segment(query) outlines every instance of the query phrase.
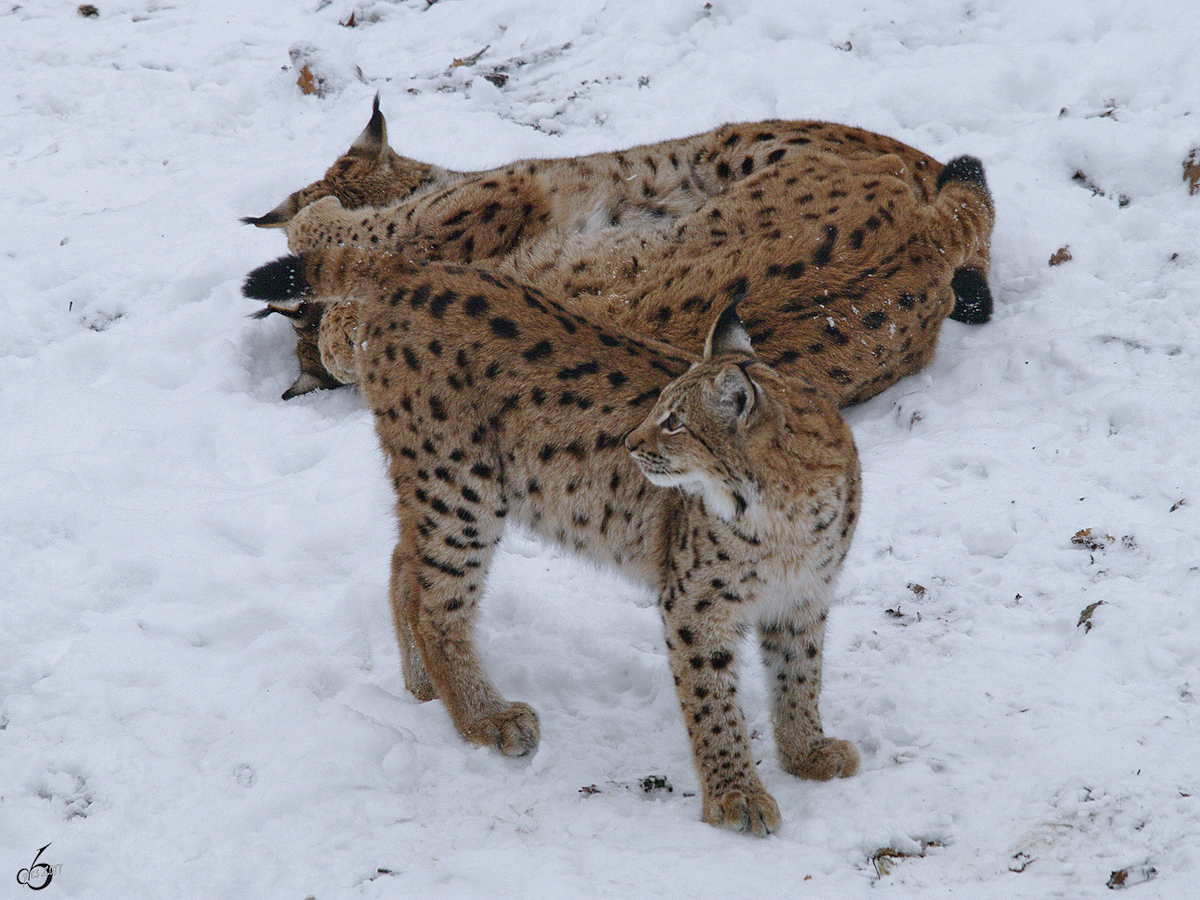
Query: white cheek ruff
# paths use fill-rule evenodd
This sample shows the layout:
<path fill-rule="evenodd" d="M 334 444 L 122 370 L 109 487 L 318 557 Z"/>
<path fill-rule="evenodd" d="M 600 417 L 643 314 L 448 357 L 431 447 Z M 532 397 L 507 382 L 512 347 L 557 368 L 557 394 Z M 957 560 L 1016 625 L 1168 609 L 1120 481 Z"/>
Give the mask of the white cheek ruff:
<path fill-rule="evenodd" d="M 723 483 L 697 473 L 670 473 L 658 471 L 649 471 L 642 467 L 643 475 L 655 486 L 666 488 L 677 488 L 689 494 L 701 497 L 708 513 L 729 522 L 733 522 L 738 514 L 737 504 L 732 494 Z"/>
<path fill-rule="evenodd" d="M 737 514 L 737 507 L 733 497 L 724 484 L 715 483 L 705 479 L 698 482 L 706 509 L 710 514 L 729 522 L 733 522 Z"/>
<path fill-rule="evenodd" d="M 672 474 L 654 471 L 650 471 L 641 467 L 639 462 L 639 467 L 646 479 L 656 486 L 666 488 L 682 486 L 681 477 Z"/>

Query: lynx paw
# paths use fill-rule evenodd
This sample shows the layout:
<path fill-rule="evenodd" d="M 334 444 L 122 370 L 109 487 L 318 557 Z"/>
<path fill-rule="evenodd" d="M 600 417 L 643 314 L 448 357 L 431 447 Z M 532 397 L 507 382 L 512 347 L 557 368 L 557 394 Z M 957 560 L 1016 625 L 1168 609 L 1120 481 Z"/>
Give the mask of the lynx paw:
<path fill-rule="evenodd" d="M 781 762 L 783 768 L 791 774 L 810 780 L 829 780 L 835 777 L 849 777 L 855 774 L 859 766 L 860 756 L 853 744 L 844 740 L 826 738 L 808 747 L 806 751 L 793 757 L 786 757 Z"/>
<path fill-rule="evenodd" d="M 465 736 L 473 743 L 494 746 L 505 756 L 518 757 L 529 754 L 536 750 L 540 737 L 540 730 L 537 716 L 533 709 L 524 703 L 511 703 L 506 709 L 478 721 Z"/>
<path fill-rule="evenodd" d="M 418 700 L 423 703 L 437 698 L 436 690 L 424 669 L 417 673 L 412 674 L 406 669 L 404 673 L 405 687 Z"/>
<path fill-rule="evenodd" d="M 329 195 L 310 204 L 299 211 L 285 224 L 289 250 L 298 255 L 328 241 L 321 238 L 336 233 L 335 219 L 344 210 L 337 197 Z"/>
<path fill-rule="evenodd" d="M 419 701 L 426 702 L 436 698 L 437 693 L 415 643 L 407 632 L 402 632 L 400 636 L 401 640 L 401 653 L 402 671 L 406 689 Z"/>
<path fill-rule="evenodd" d="M 334 195 L 328 195 L 309 204 L 301 210 L 294 219 L 304 216 L 314 216 L 324 214 L 328 215 L 336 211 L 341 211 L 343 208 L 341 201 Z"/>
<path fill-rule="evenodd" d="M 764 790 L 760 789 L 752 792 L 733 790 L 705 802 L 704 820 L 710 825 L 725 827 L 738 832 L 748 832 L 764 837 L 780 828 L 781 820 L 777 802 Z"/>

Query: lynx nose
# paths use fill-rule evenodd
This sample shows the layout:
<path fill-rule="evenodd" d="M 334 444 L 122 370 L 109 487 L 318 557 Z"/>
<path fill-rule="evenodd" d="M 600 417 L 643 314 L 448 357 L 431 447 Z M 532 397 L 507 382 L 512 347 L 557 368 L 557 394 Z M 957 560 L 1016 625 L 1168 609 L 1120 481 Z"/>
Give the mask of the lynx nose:
<path fill-rule="evenodd" d="M 635 437 L 635 432 L 630 432 L 625 438 L 624 443 L 625 447 L 628 452 L 632 453 L 641 445 L 641 440 Z"/>

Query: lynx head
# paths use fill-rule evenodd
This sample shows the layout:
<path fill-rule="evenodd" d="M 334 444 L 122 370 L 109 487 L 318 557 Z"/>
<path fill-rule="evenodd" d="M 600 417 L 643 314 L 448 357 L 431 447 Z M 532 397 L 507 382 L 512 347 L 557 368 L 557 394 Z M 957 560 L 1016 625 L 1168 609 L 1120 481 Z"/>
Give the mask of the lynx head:
<path fill-rule="evenodd" d="M 292 194 L 274 209 L 262 216 L 242 218 L 242 222 L 264 228 L 283 227 L 304 207 L 326 196 L 335 196 L 345 208 L 351 209 L 366 206 L 385 206 L 403 199 L 435 178 L 436 168 L 399 155 L 388 147 L 386 123 L 379 107 L 379 95 L 375 96 L 372 115 L 366 127 L 346 153 L 333 163 L 322 179 Z"/>
<path fill-rule="evenodd" d="M 321 324 L 327 310 L 327 304 L 309 299 L 289 302 L 271 302 L 262 310 L 253 314 L 253 318 L 264 318 L 274 313 L 281 314 L 291 321 L 297 337 L 296 352 L 300 367 L 300 375 L 281 397 L 285 400 L 319 389 L 333 389 L 345 383 L 331 374 L 324 363 L 321 344 Z"/>
<path fill-rule="evenodd" d="M 738 315 L 736 300 L 719 315 L 706 340 L 702 361 L 664 388 L 647 419 L 628 436 L 625 445 L 648 480 L 659 487 L 675 487 L 702 497 L 708 512 L 730 521 L 742 516 L 759 500 L 760 488 L 751 463 L 755 431 L 772 426 L 764 423 L 763 390 L 748 371 L 757 363 L 746 328 Z"/>

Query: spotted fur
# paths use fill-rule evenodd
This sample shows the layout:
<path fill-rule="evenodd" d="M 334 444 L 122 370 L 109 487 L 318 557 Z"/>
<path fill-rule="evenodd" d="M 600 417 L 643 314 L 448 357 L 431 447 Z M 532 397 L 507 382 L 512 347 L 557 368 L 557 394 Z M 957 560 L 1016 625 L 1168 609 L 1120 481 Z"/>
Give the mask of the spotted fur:
<path fill-rule="evenodd" d="M 391 150 L 378 100 L 370 122 L 351 149 L 317 182 L 295 193 L 267 215 L 245 220 L 264 227 L 285 227 L 292 252 L 338 246 L 395 251 L 409 258 L 483 265 L 650 336 L 698 353 L 713 316 L 732 296 L 744 297 L 741 308 L 759 354 L 776 369 L 804 378 L 843 405 L 867 399 L 931 361 L 944 318 L 986 322 L 993 306 L 987 280 L 993 209 L 982 167 L 973 157 L 960 157 L 945 166 L 911 147 L 878 134 L 831 123 L 772 121 L 724 126 L 703 134 L 622 151 L 567 159 L 527 160 L 487 172 L 457 173 L 403 157 Z"/>
<path fill-rule="evenodd" d="M 393 557 L 391 600 L 407 686 L 420 699 L 441 698 L 464 739 L 516 756 L 533 752 L 541 734 L 532 708 L 504 699 L 485 674 L 473 646 L 473 629 L 490 562 L 507 522 L 517 522 L 547 539 L 617 569 L 657 593 L 670 663 L 702 788 L 703 818 L 712 824 L 765 835 L 779 827 L 779 810 L 757 773 L 736 691 L 743 632 L 756 628 L 772 688 L 772 716 L 780 764 L 790 774 L 821 779 L 854 774 L 859 756 L 851 744 L 824 736 L 818 712 L 823 635 L 831 591 L 848 549 L 859 509 L 860 476 L 853 438 L 832 402 L 811 386 L 780 374 L 758 358 L 732 305 L 717 319 L 698 358 L 576 310 L 536 289 L 490 271 L 443 263 L 412 263 L 392 254 L 340 248 L 264 266 L 252 282 L 278 305 L 298 298 L 325 314 L 348 310 L 329 339 L 330 365 L 353 364 L 360 391 L 372 410 L 396 497 L 399 538 Z M 274 276 L 303 270 L 304 285 Z"/>

